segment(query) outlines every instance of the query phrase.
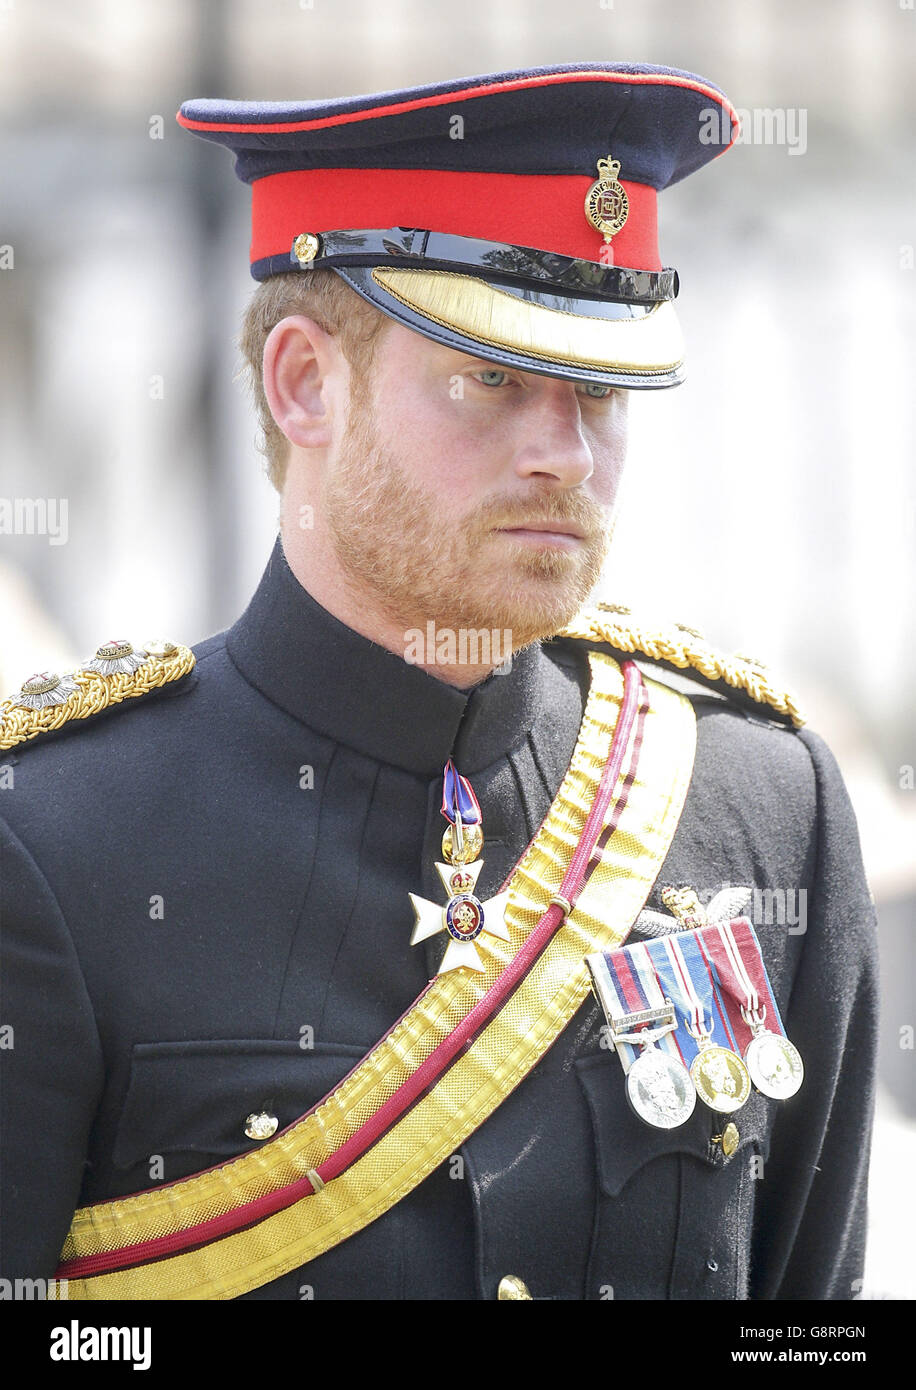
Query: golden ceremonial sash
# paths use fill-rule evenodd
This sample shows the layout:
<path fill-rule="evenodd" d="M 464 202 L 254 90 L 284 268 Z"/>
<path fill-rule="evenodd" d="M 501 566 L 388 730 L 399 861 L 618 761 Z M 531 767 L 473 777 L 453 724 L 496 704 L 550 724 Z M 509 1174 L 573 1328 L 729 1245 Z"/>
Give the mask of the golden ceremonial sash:
<path fill-rule="evenodd" d="M 67 1281 L 66 1297 L 73 1299 L 232 1299 L 296 1269 L 358 1231 L 396 1204 L 474 1132 L 535 1066 L 584 1001 L 589 989 L 585 955 L 619 947 L 645 902 L 675 834 L 691 775 L 695 748 L 695 716 L 687 698 L 643 676 L 633 664 L 590 651 L 590 690 L 570 766 L 543 823 L 504 886 L 511 893 L 505 915 L 510 941 L 487 935 L 476 942 L 486 969 L 482 974 L 462 969 L 434 978 L 407 1012 L 328 1096 L 262 1147 L 188 1178 L 124 1198 L 94 1204 L 76 1211 L 55 1278 Z"/>

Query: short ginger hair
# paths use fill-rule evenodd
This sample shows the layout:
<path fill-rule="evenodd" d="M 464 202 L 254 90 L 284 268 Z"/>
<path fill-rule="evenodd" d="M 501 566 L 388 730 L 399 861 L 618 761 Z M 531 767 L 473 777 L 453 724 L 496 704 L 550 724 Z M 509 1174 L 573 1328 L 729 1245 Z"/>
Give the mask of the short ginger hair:
<path fill-rule="evenodd" d="M 388 322 L 386 315 L 355 292 L 343 279 L 330 269 L 315 269 L 308 271 L 291 271 L 272 276 L 259 284 L 246 308 L 239 338 L 239 346 L 247 364 L 250 384 L 261 432 L 259 446 L 266 459 L 268 477 L 278 492 L 282 491 L 289 454 L 289 442 L 273 418 L 263 386 L 262 367 L 265 342 L 273 328 L 284 318 L 301 314 L 313 319 L 328 333 L 338 338 L 342 350 L 350 365 L 354 384 L 361 385 L 369 373 L 381 328 Z"/>

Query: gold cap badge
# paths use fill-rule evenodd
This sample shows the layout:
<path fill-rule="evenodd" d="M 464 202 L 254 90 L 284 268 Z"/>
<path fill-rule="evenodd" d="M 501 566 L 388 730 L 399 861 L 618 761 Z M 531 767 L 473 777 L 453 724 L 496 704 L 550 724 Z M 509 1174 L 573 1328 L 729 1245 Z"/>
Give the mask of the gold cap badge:
<path fill-rule="evenodd" d="M 614 235 L 621 230 L 627 220 L 629 209 L 628 195 L 617 179 L 621 165 L 610 156 L 596 161 L 599 177 L 590 187 L 585 198 L 585 214 L 591 224 L 604 235 L 605 242 L 609 242 Z"/>

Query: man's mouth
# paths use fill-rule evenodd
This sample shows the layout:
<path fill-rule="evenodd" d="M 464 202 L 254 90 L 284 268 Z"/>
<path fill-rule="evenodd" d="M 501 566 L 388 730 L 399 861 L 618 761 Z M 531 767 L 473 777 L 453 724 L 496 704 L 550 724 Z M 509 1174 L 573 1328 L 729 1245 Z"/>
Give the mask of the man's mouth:
<path fill-rule="evenodd" d="M 562 545 L 570 548 L 586 539 L 582 530 L 572 522 L 532 520 L 520 525 L 497 528 L 498 533 L 508 535 L 515 539 L 543 545 L 547 544 Z"/>

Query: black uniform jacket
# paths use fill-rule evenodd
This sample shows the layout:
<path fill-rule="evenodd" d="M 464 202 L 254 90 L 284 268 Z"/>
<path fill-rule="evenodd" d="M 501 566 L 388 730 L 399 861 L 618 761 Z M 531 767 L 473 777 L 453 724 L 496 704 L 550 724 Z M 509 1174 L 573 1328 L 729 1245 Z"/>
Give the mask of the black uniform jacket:
<path fill-rule="evenodd" d="M 75 1208 L 190 1174 L 257 1145 L 243 1133 L 250 1113 L 269 1110 L 283 1128 L 325 1095 L 410 1005 L 438 964 L 442 937 L 412 948 L 409 890 L 443 901 L 433 862 L 440 857 L 442 769 L 450 754 L 479 797 L 486 836 L 479 896 L 495 893 L 543 818 L 570 760 L 589 678 L 585 643 L 561 640 L 529 648 L 469 693 L 449 686 L 351 631 L 314 602 L 290 572 L 279 543 L 249 607 L 233 628 L 198 645 L 196 669 L 182 681 L 0 755 L 7 785 L 0 792 L 0 926 L 4 951 L 2 1023 L 14 1029 L 2 1060 L 2 1276 L 50 1277 Z M 713 1139 L 724 1125 L 703 1103 L 680 1129 L 654 1130 L 628 1110 L 619 1059 L 601 1046 L 598 1007 L 589 1000 L 538 1066 L 458 1153 L 378 1221 L 306 1266 L 245 1296 L 252 1299 L 493 1299 L 502 1276 L 518 1275 L 536 1299 L 853 1298 L 861 1275 L 875 1036 L 874 922 L 849 801 L 832 756 L 815 734 L 790 731 L 704 693 L 696 696 L 697 758 L 683 816 L 649 904 L 661 911 L 660 887 L 689 884 L 703 894 L 731 884 L 778 890 L 785 920 L 755 923 L 788 1032 L 804 1058 L 807 1079 L 795 1099 L 777 1103 L 755 1093 L 735 1117 L 741 1141 L 729 1159 Z"/>

